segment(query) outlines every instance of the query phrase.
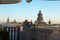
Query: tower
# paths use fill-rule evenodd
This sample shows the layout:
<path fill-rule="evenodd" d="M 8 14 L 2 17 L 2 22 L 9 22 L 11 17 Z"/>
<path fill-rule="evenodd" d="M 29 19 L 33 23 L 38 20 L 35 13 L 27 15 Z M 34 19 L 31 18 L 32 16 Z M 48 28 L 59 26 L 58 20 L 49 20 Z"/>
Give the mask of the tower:
<path fill-rule="evenodd" d="M 16 19 L 15 18 L 13 22 L 16 23 Z"/>
<path fill-rule="evenodd" d="M 48 25 L 49 23 L 49 27 L 51 25 L 51 21 L 49 19 Z"/>
<path fill-rule="evenodd" d="M 9 16 L 7 19 L 7 23 L 9 23 Z"/>
<path fill-rule="evenodd" d="M 42 26 L 47 25 L 43 20 L 43 16 L 41 12 L 41 9 L 38 14 L 37 21 L 37 26 Z"/>
<path fill-rule="evenodd" d="M 43 21 L 43 19 L 41 11 L 41 9 L 38 14 L 38 16 L 37 20 L 38 24 Z"/>

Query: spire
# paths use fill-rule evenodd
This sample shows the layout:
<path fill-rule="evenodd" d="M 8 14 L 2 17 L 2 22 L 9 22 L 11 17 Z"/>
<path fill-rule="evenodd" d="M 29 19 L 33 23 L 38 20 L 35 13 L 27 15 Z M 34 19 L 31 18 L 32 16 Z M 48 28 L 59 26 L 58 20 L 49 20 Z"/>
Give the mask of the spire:
<path fill-rule="evenodd" d="M 49 23 L 49 27 L 51 25 L 51 21 L 49 19 L 48 25 Z"/>
<path fill-rule="evenodd" d="M 39 14 L 37 15 L 42 15 L 41 10 L 39 10 Z"/>
<path fill-rule="evenodd" d="M 51 24 L 51 23 L 50 19 L 48 23 Z"/>
<path fill-rule="evenodd" d="M 16 19 L 14 19 L 14 23 L 16 23 Z"/>
<path fill-rule="evenodd" d="M 38 12 L 41 13 L 41 10 Z"/>
<path fill-rule="evenodd" d="M 44 21 L 43 20 L 43 16 L 41 12 L 41 10 L 39 10 L 37 21 L 40 22 Z"/>
<path fill-rule="evenodd" d="M 31 24 L 33 24 L 32 20 L 31 19 Z"/>
<path fill-rule="evenodd" d="M 9 16 L 7 19 L 7 23 L 9 23 Z"/>

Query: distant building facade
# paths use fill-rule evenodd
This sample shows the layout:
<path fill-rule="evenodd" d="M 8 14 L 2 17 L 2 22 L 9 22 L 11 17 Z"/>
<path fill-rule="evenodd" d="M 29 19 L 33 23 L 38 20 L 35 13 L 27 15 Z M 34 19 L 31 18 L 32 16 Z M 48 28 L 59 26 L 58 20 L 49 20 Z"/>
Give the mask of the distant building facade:
<path fill-rule="evenodd" d="M 7 23 L 3 24 L 2 23 L 2 27 L 6 29 L 9 33 L 10 38 L 9 36 L 10 39 L 8 40 L 60 40 L 60 27 L 56 27 L 58 25 L 59 26 L 60 26 L 60 24 L 54 24 L 52 25 L 50 20 L 48 21 L 48 25 L 47 23 L 43 21 L 43 17 L 41 11 L 41 9 L 38 14 L 38 15 L 37 19 L 33 25 L 32 21 L 28 22 L 30 21 L 26 20 L 21 24 L 22 23 L 17 23 L 15 19 L 13 22 L 9 22 L 9 18 L 8 16 Z M 21 30 L 23 25 L 23 31 L 20 31 L 20 28 Z M 50 27 L 52 26 L 56 26 L 54 27 Z M 21 33 L 20 34 L 20 32 L 21 32 Z M 21 37 L 21 35 L 22 35 L 22 36 Z"/>
<path fill-rule="evenodd" d="M 6 32 L 9 32 L 9 40 L 21 40 L 21 35 L 20 34 L 22 26 L 22 23 L 20 21 L 19 23 L 15 21 L 17 20 L 15 20 L 12 22 L 9 21 L 9 16 L 7 19 L 7 23 L 3 23 L 1 24 L 3 28 L 4 28 L 8 31 Z"/>
<path fill-rule="evenodd" d="M 52 25 L 50 20 L 48 21 L 48 25 L 47 23 L 43 21 L 43 17 L 41 11 L 39 11 L 37 19 L 34 24 L 31 25 L 29 24 L 30 22 L 26 20 L 23 22 L 23 26 L 24 30 L 23 31 L 23 40 L 60 40 L 60 28 L 58 27 L 54 28 L 56 27 L 52 27 L 50 26 L 54 26 L 56 25 Z"/>
<path fill-rule="evenodd" d="M 28 21 L 27 18 L 23 23 L 23 30 L 26 30 L 32 27 L 33 23 Z"/>
<path fill-rule="evenodd" d="M 6 32 L 9 32 L 9 40 L 20 40 L 20 26 L 22 25 L 18 24 L 11 24 L 7 23 L 9 24 L 2 24 L 3 28 L 4 28 L 8 31 Z"/>
<path fill-rule="evenodd" d="M 43 16 L 41 12 L 41 9 L 38 14 L 37 23 L 38 26 L 42 25 L 42 26 L 47 24 L 44 22 L 43 21 Z"/>

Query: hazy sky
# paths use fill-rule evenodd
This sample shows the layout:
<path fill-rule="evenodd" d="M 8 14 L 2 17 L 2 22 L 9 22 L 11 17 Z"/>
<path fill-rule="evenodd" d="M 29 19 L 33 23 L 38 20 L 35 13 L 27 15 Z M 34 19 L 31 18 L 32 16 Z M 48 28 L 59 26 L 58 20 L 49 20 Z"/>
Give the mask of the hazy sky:
<path fill-rule="evenodd" d="M 37 15 L 39 12 L 40 9 L 43 15 L 45 23 L 46 22 L 48 22 L 49 18 L 52 22 L 53 23 L 60 23 L 60 2 L 58 1 L 46 1 L 34 0 L 30 3 L 26 3 L 26 0 L 22 0 L 22 2 L 15 4 L 1 4 L 0 7 L 0 22 L 5 22 L 8 16 L 9 17 L 11 22 L 12 21 L 15 19 L 18 21 L 25 21 L 23 20 L 28 19 L 30 22 L 30 20 L 35 21 L 37 17 Z"/>

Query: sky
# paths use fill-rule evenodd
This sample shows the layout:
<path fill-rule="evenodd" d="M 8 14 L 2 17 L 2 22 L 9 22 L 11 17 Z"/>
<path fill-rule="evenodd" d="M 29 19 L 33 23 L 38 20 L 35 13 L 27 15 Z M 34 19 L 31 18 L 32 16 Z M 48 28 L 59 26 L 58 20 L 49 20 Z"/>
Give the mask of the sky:
<path fill-rule="evenodd" d="M 44 17 L 43 21 L 48 22 L 50 19 L 52 23 L 60 23 L 60 2 L 58 1 L 46 1 L 36 0 L 32 0 L 32 2 L 28 3 L 27 4 L 26 0 L 21 0 L 23 1 L 18 3 L 12 4 L 0 4 L 0 24 L 2 22 L 6 22 L 6 21 L 9 16 L 10 21 L 13 21 L 15 18 L 17 21 L 18 22 L 22 22 L 26 19 L 28 19 L 28 21 L 31 21 L 32 19 L 33 23 L 36 19 L 37 21 L 37 16 L 39 12 L 40 9 L 43 15 L 43 19 Z"/>

